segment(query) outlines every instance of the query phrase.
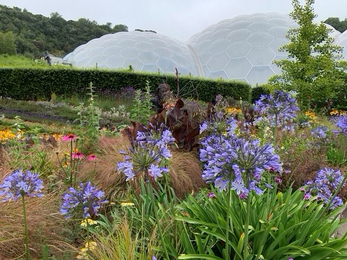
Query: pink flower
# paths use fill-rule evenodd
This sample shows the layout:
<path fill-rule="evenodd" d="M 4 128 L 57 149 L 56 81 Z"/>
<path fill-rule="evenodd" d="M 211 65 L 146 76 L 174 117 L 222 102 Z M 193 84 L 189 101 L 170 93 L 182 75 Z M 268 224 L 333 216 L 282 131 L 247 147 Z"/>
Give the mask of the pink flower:
<path fill-rule="evenodd" d="M 73 140 L 77 139 L 77 135 L 70 133 L 72 134 L 69 134 L 62 136 L 62 141 L 66 142 L 71 141 L 75 141 Z"/>
<path fill-rule="evenodd" d="M 92 161 L 98 160 L 97 159 L 97 158 L 95 154 L 90 154 L 87 158 L 87 160 Z"/>
<path fill-rule="evenodd" d="M 84 157 L 84 155 L 80 152 L 75 152 L 73 153 L 72 154 L 72 159 L 83 159 Z"/>
<path fill-rule="evenodd" d="M 216 196 L 213 192 L 209 192 L 208 195 L 209 198 L 215 198 Z"/>

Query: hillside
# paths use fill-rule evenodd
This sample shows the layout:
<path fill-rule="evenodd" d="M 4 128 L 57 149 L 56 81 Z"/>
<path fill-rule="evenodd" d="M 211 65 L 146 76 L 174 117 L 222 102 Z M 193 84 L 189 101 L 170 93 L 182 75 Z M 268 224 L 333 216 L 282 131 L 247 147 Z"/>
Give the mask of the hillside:
<path fill-rule="evenodd" d="M 106 34 L 129 30 L 126 25 L 119 24 L 112 27 L 111 22 L 101 26 L 97 22 L 82 18 L 77 21 L 66 21 L 62 16 L 57 13 L 52 13 L 50 17 L 32 14 L 25 9 L 22 10 L 16 7 L 12 8 L 0 4 L 0 33 L 5 33 L 12 32 L 16 47 L 17 54 L 22 54 L 29 57 L 36 58 L 41 57 L 44 51 L 48 51 L 56 56 L 61 57 L 72 51 L 78 46 L 92 39 Z"/>

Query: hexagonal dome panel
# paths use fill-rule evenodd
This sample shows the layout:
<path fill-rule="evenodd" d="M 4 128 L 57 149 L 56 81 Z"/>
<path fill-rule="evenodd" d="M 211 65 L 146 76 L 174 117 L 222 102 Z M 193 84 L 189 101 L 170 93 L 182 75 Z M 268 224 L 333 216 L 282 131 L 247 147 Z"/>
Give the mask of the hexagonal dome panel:
<path fill-rule="evenodd" d="M 264 84 L 270 76 L 280 73 L 280 69 L 274 64 L 274 60 L 286 59 L 288 54 L 278 51 L 280 47 L 288 43 L 286 36 L 288 29 L 299 27 L 288 15 L 273 13 L 257 13 L 248 15 L 241 15 L 209 26 L 201 32 L 195 34 L 185 43 L 166 36 L 150 32 L 122 32 L 102 36 L 78 47 L 64 58 L 64 62 L 81 67 L 127 68 L 131 65 L 134 70 L 152 72 L 173 73 L 176 67 L 180 74 L 212 78 L 235 79 L 245 81 L 251 84 Z M 342 34 L 328 26 L 331 30 L 329 35 L 334 38 L 336 44 L 344 47 L 343 56 L 347 60 L 347 31 Z"/>
<path fill-rule="evenodd" d="M 297 24 L 287 15 L 272 13 L 262 13 L 264 14 L 241 15 L 210 26 L 204 30 L 199 34 L 194 35 L 187 43 L 194 49 L 201 63 L 200 65 L 204 68 L 205 76 L 209 77 L 206 73 L 205 65 L 210 69 L 208 70 L 217 74 L 216 68 L 224 72 L 218 75 L 226 75 L 226 79 L 245 79 L 248 83 L 255 82 L 254 78 L 258 73 L 249 73 L 254 66 L 267 66 L 267 69 L 255 70 L 255 72 L 263 72 L 265 76 L 256 81 L 256 83 L 265 83 L 270 72 L 275 75 L 275 71 L 269 66 L 274 66 L 271 62 L 275 59 L 279 47 L 288 42 L 286 38 L 286 33 L 289 28 L 293 28 Z M 214 56 L 219 55 L 223 50 L 231 59 L 224 68 L 225 61 L 223 58 L 220 62 L 220 66 L 211 64 L 214 62 L 219 62 Z M 203 36 L 203 44 L 199 41 Z M 217 35 L 217 39 L 212 37 Z M 229 45 L 226 39 L 230 41 Z M 210 36 L 211 38 L 205 37 Z"/>
<path fill-rule="evenodd" d="M 180 74 L 185 74 L 198 75 L 197 65 L 194 58 L 187 45 L 169 37 L 150 32 L 144 32 L 135 31 L 131 32 L 121 32 L 113 34 L 109 34 L 93 40 L 77 48 L 64 59 L 73 65 L 81 67 L 93 67 L 97 63 L 99 68 L 128 68 L 130 64 L 135 71 L 143 71 L 169 73 L 174 73 L 176 66 Z M 158 62 L 161 57 L 165 57 L 172 61 L 168 63 Z"/>
<path fill-rule="evenodd" d="M 266 47 L 253 47 L 251 51 L 249 52 L 247 56 L 249 61 L 250 61 L 253 66 L 257 66 L 261 65 L 262 66 L 269 66 L 273 60 L 275 56 L 275 53 L 270 49 Z"/>

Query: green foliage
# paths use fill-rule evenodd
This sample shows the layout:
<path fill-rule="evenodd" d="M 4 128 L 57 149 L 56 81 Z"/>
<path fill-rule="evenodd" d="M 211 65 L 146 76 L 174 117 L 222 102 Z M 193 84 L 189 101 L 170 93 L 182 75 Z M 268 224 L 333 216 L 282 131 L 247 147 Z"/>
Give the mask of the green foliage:
<path fill-rule="evenodd" d="M 290 29 L 287 34 L 287 38 L 291 41 L 279 50 L 288 52 L 289 59 L 280 60 L 275 62 L 282 70 L 282 75 L 277 76 L 270 78 L 270 83 L 275 85 L 279 88 L 287 90 L 293 90 L 298 92 L 298 102 L 301 108 L 310 109 L 329 109 L 333 106 L 336 107 L 342 100 L 341 93 L 346 93 L 346 85 L 344 81 L 344 70 L 346 67 L 346 62 L 339 60 L 341 56 L 342 48 L 333 44 L 333 38 L 328 36 L 328 30 L 323 23 L 316 24 L 312 21 L 316 16 L 313 9 L 314 0 L 307 0 L 304 6 L 301 6 L 298 0 L 292 0 L 294 11 L 289 15 L 299 24 L 299 28 Z"/>
<path fill-rule="evenodd" d="M 137 89 L 145 90 L 147 85 L 147 81 L 151 82 L 152 92 L 154 92 L 155 88 L 164 81 L 171 86 L 175 86 L 175 79 L 174 75 L 160 75 L 153 73 L 136 73 L 127 71 L 115 70 L 84 70 L 58 67 L 52 66 L 44 69 L 34 68 L 30 69 L 26 68 L 0 68 L 0 96 L 23 100 L 50 100 L 52 91 L 58 96 L 63 96 L 68 97 L 85 95 L 85 87 L 92 81 L 95 89 L 98 93 L 106 90 L 118 91 L 127 86 L 131 86 Z M 180 92 L 180 96 L 186 98 L 195 98 L 204 101 L 212 101 L 218 93 L 225 97 L 231 97 L 237 100 L 241 99 L 245 101 L 249 100 L 251 88 L 249 84 L 243 82 L 233 81 L 218 81 L 187 77 L 180 77 L 180 86 L 196 86 L 196 92 L 190 92 L 182 87 Z"/>
<path fill-rule="evenodd" d="M 101 242 L 104 245 L 111 245 L 108 247 L 104 247 L 93 250 L 93 256 L 98 256 L 98 259 L 152 259 L 153 254 L 160 260 L 160 256 L 170 254 L 165 248 L 172 248 L 179 243 L 179 237 L 174 235 L 178 234 L 174 222 L 175 208 L 176 198 L 171 188 L 165 184 L 164 185 L 141 181 L 140 183 L 139 192 L 129 191 L 129 198 L 124 202 L 119 204 L 110 212 L 109 217 L 102 216 L 97 225 L 92 231 L 97 242 Z M 175 254 L 173 259 L 177 259 L 177 254 Z"/>
<path fill-rule="evenodd" d="M 215 197 L 209 198 L 205 192 L 196 197 L 190 196 L 180 207 L 183 215 L 176 219 L 185 223 L 187 232 L 181 235 L 183 249 L 178 259 L 287 259 L 290 257 L 304 259 L 339 259 L 347 256 L 345 245 L 347 241 L 346 237 L 334 239 L 333 234 L 341 223 L 338 216 L 342 208 L 329 212 L 323 206 L 316 201 L 310 200 L 304 200 L 302 192 L 298 190 L 293 192 L 289 188 L 284 194 L 273 189 L 260 196 L 254 194 L 250 195 L 250 208 L 245 201 L 241 200 L 233 190 L 231 200 L 227 199 L 227 192 L 214 191 Z M 247 214 L 249 218 L 247 248 L 249 255 L 244 258 L 244 245 L 246 237 L 245 230 L 245 221 Z M 227 240 L 232 253 L 226 255 L 225 246 Z M 228 232 L 229 239 L 225 240 Z M 228 206 L 231 210 L 227 213 Z"/>
<path fill-rule="evenodd" d="M 90 149 L 93 149 L 96 145 L 100 137 L 100 129 L 101 109 L 95 105 L 95 91 L 92 83 L 90 82 L 88 90 L 89 99 L 87 104 L 81 103 L 76 108 L 77 113 L 78 117 L 77 121 L 79 122 L 80 127 L 77 131 L 78 135 L 81 136 L 81 140 L 82 142 L 81 146 L 85 149 L 90 152 Z"/>
<path fill-rule="evenodd" d="M 328 148 L 326 152 L 326 156 L 328 163 L 329 163 L 336 167 L 342 168 L 347 165 L 347 147 L 346 140 L 345 136 L 341 134 L 332 139 L 332 142 L 330 142 Z"/>
<path fill-rule="evenodd" d="M 44 51 L 48 50 L 51 53 L 57 56 L 63 56 L 72 51 L 78 46 L 87 42 L 92 39 L 100 37 L 105 34 L 114 33 L 122 31 L 128 31 L 127 26 L 119 24 L 112 27 L 110 22 L 104 25 L 99 25 L 95 22 L 81 17 L 78 21 L 67 21 L 61 17 L 58 13 L 52 13 L 49 18 L 41 15 L 34 15 L 26 10 L 22 10 L 18 8 L 11 8 L 0 4 L 0 17 L 2 22 L 0 24 L 0 32 L 12 32 L 14 36 L 15 44 L 17 48 L 17 53 L 32 57 L 42 57 Z"/>
<path fill-rule="evenodd" d="M 0 32 L 0 54 L 16 55 L 16 48 L 14 38 L 14 36 L 12 32 L 8 32 L 4 33 Z"/>
<path fill-rule="evenodd" d="M 341 20 L 337 17 L 330 17 L 323 22 L 326 24 L 328 24 L 338 31 L 342 33 L 347 29 L 347 18 L 343 20 L 339 21 Z"/>
<path fill-rule="evenodd" d="M 144 92 L 139 89 L 135 91 L 135 96 L 133 102 L 133 106 L 130 112 L 130 116 L 133 121 L 138 121 L 142 123 L 142 124 L 146 124 L 151 114 L 152 110 L 152 106 L 151 99 L 152 97 L 150 91 L 151 91 L 149 83 L 147 80 L 146 85 L 145 92 Z"/>
<path fill-rule="evenodd" d="M 24 68 L 24 67 L 28 68 L 33 67 L 39 68 L 40 67 L 47 67 L 47 63 L 41 60 L 35 60 L 35 61 L 26 57 L 22 55 L 11 55 L 3 54 L 1 55 L 0 56 L 0 67 L 20 67 Z"/>

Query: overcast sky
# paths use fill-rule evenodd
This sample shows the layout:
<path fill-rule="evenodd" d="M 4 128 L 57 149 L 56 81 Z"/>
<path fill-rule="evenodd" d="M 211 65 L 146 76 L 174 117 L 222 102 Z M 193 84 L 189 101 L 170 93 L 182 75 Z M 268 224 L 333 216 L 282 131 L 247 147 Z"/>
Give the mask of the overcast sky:
<path fill-rule="evenodd" d="M 112 25 L 121 24 L 128 26 L 129 31 L 140 29 L 154 30 L 158 33 L 169 36 L 184 42 L 210 25 L 215 24 L 225 19 L 229 19 L 239 15 L 255 13 L 278 12 L 284 14 L 289 14 L 292 10 L 291 0 L 53 0 L 0 0 L 0 4 L 11 7 L 15 6 L 28 11 L 34 14 L 40 14 L 49 17 L 51 13 L 57 12 L 66 20 L 77 20 L 80 18 L 86 18 L 93 21 L 94 20 L 99 24 L 105 24 L 109 21 Z M 343 21 L 347 16 L 347 0 L 316 0 L 314 6 L 314 11 L 318 16 L 317 21 L 323 21 L 329 17 L 338 17 Z M 300 1 L 304 4 L 304 0 Z"/>

